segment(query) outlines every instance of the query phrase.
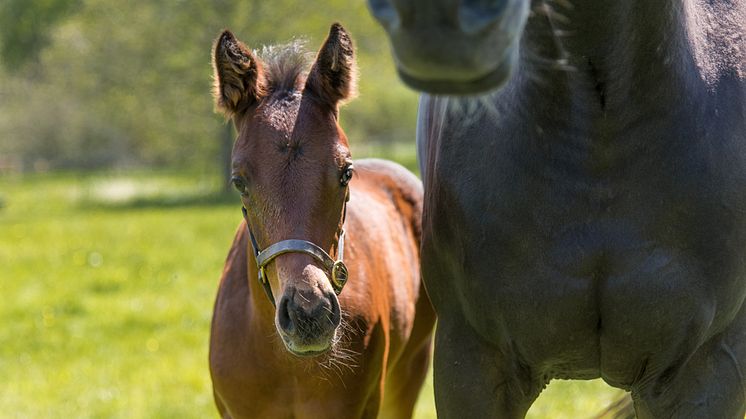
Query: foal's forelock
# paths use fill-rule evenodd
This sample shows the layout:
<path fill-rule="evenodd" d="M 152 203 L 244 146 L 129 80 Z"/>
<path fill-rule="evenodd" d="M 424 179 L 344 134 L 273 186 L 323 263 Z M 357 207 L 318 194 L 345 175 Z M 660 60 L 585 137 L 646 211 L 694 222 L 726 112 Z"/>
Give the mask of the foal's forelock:
<path fill-rule="evenodd" d="M 265 68 L 266 87 L 270 96 L 275 93 L 279 93 L 296 90 L 301 90 L 305 77 L 313 58 L 313 54 L 306 49 L 306 40 L 301 38 L 285 44 L 278 45 L 264 46 L 257 54 L 260 59 L 264 62 Z"/>

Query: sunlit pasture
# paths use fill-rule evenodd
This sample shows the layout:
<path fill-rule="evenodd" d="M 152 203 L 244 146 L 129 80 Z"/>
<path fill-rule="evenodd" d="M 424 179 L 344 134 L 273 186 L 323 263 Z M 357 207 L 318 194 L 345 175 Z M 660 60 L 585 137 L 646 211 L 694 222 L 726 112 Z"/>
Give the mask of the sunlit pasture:
<path fill-rule="evenodd" d="M 219 273 L 236 227 L 241 217 L 237 198 L 214 193 L 219 186 L 213 177 L 195 174 L 145 173 L 117 173 L 95 175 L 51 174 L 22 177 L 0 177 L 0 378 L 0 417 L 27 418 L 198 418 L 215 417 L 207 361 L 208 336 L 212 306 Z M 529 415 L 534 418 L 589 418 L 620 395 L 598 381 L 586 383 L 560 382 L 549 386 Z M 419 403 L 416 418 L 435 418 L 432 393 L 432 377 L 428 378 Z"/>

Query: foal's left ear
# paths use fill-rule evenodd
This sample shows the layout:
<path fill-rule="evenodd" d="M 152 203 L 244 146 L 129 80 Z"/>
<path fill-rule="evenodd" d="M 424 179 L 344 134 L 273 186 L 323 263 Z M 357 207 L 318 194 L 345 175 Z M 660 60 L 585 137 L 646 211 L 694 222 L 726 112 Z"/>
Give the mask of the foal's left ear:
<path fill-rule="evenodd" d="M 312 91 L 331 106 L 336 107 L 339 101 L 354 98 L 356 85 L 356 67 L 352 40 L 340 23 L 334 23 L 330 29 L 329 35 L 319 51 L 306 82 L 306 88 Z"/>

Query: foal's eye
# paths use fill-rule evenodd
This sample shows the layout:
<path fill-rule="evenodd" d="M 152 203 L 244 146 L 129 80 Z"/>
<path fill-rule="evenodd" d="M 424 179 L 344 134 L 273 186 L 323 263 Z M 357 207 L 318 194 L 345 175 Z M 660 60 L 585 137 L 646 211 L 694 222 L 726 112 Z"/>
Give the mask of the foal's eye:
<path fill-rule="evenodd" d="M 352 165 L 350 164 L 344 170 L 340 179 L 340 182 L 342 186 L 347 186 L 351 179 L 352 178 L 354 169 Z"/>
<path fill-rule="evenodd" d="M 232 177 L 231 181 L 234 187 L 239 193 L 244 194 L 246 193 L 246 182 L 242 178 L 238 176 L 233 176 L 235 177 Z"/>

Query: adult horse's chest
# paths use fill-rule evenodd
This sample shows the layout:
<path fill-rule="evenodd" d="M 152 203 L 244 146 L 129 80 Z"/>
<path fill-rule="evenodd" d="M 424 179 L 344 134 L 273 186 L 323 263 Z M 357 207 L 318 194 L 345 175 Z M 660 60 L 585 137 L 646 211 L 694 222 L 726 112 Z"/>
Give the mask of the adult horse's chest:
<path fill-rule="evenodd" d="M 652 352 L 664 363 L 685 355 L 729 321 L 743 300 L 741 256 L 746 252 L 746 181 L 742 137 L 718 126 L 701 126 L 693 116 L 688 120 L 673 110 L 667 118 L 644 118 L 621 129 L 611 129 L 602 122 L 575 127 L 511 112 L 487 116 L 464 127 L 458 120 L 447 120 L 436 130 L 430 131 L 426 185 L 425 241 L 423 259 L 426 278 L 435 305 L 458 303 L 465 320 L 498 347 L 511 340 L 527 363 L 544 365 L 548 375 L 586 378 L 600 376 L 624 386 L 634 380 Z"/>

